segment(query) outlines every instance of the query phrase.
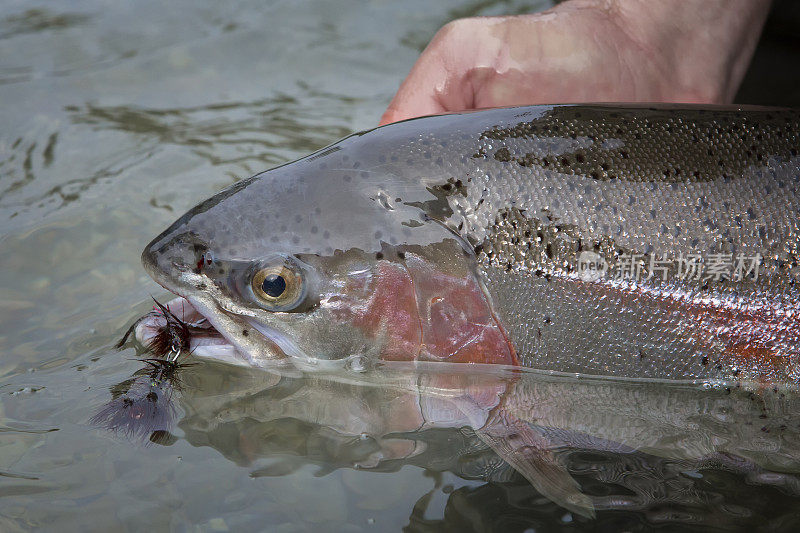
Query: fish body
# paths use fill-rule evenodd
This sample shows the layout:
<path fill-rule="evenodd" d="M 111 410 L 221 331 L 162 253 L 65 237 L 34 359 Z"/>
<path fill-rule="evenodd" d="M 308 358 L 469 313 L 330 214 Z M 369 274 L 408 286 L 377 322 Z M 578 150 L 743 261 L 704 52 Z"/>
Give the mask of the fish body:
<path fill-rule="evenodd" d="M 762 108 L 728 108 L 573 105 L 511 108 L 420 118 L 353 135 L 312 155 L 245 180 L 195 207 L 149 245 L 142 257 L 149 272 L 167 288 L 186 298 L 229 342 L 227 360 L 255 367 L 287 361 L 316 368 L 339 361 L 365 366 L 385 359 L 491 363 L 589 375 L 664 379 L 745 380 L 784 384 L 797 382 L 800 333 L 797 286 L 800 225 L 800 116 L 797 111 Z M 273 276 L 286 272 L 298 286 L 286 288 L 280 302 L 254 287 L 254 275 Z"/>
<path fill-rule="evenodd" d="M 400 364 L 459 366 L 480 373 L 495 368 L 518 372 L 520 368 L 617 380 L 752 384 L 793 390 L 800 379 L 800 301 L 797 286 L 800 238 L 800 114 L 794 110 L 682 106 L 569 105 L 497 109 L 415 119 L 356 134 L 304 158 L 244 180 L 196 206 L 150 243 L 142 255 L 144 266 L 157 282 L 181 297 L 137 326 L 137 337 L 146 341 L 176 321 L 207 321 L 209 334 L 192 333 L 189 347 L 194 354 L 248 367 L 294 369 L 306 373 L 371 373 Z M 591 515 L 593 504 L 552 454 L 551 437 L 540 429 L 541 413 L 533 413 L 512 379 L 487 387 L 469 387 L 457 379 L 437 378 L 431 398 L 447 398 L 453 408 L 435 408 L 423 421 L 449 427 L 471 426 L 480 438 L 544 494 L 568 509 Z M 391 419 L 422 420 L 415 402 L 398 402 Z"/>

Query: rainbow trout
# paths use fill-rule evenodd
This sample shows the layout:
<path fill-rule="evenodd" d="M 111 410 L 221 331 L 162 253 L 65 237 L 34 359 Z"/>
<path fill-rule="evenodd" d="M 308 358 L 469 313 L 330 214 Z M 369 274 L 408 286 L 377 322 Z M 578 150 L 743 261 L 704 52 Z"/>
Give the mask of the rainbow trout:
<path fill-rule="evenodd" d="M 800 301 L 797 288 L 800 227 L 800 112 L 785 109 L 683 106 L 569 105 L 496 109 L 415 119 L 355 134 L 309 156 L 244 180 L 196 206 L 150 243 L 142 255 L 146 269 L 156 281 L 182 298 L 168 304 L 175 320 L 210 326 L 173 345 L 172 350 L 190 349 L 196 355 L 254 368 L 290 367 L 303 371 L 366 370 L 394 362 L 471 364 L 481 372 L 488 365 L 611 378 L 750 384 L 793 389 L 800 379 Z M 470 406 L 488 414 L 467 419 L 480 436 L 542 491 L 573 510 L 590 508 L 564 473 L 550 462 L 531 457 L 531 450 L 546 449 L 539 434 L 504 408 L 512 389 L 506 382 L 467 394 Z M 137 337 L 150 342 L 165 330 L 165 317 L 157 313 L 138 325 Z"/>

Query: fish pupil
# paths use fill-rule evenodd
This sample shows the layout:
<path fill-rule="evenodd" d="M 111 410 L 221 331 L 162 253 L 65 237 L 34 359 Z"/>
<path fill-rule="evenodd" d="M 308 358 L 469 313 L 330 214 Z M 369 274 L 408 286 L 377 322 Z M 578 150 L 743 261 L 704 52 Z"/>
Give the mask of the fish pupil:
<path fill-rule="evenodd" d="M 267 295 L 274 298 L 280 297 L 284 292 L 286 288 L 286 281 L 282 276 L 275 274 L 267 275 L 262 283 L 262 290 Z"/>

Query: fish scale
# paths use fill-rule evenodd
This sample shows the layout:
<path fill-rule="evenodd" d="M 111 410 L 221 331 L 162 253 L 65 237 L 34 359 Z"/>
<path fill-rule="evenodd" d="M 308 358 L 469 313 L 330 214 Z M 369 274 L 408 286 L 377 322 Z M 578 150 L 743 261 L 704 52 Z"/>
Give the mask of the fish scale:
<path fill-rule="evenodd" d="M 666 251 L 702 252 L 723 251 L 727 245 L 745 253 L 753 251 L 780 253 L 783 260 L 796 262 L 800 202 L 798 192 L 798 114 L 793 111 L 740 111 L 728 109 L 652 109 L 567 106 L 555 108 L 541 117 L 510 126 L 494 126 L 478 134 L 475 170 L 465 199 L 454 201 L 467 216 L 481 209 L 493 215 L 511 205 L 535 217 L 548 212 L 554 220 L 580 227 L 587 237 L 610 236 L 628 249 L 644 251 L 649 247 Z M 466 230 L 479 241 L 495 217 L 473 219 L 474 228 Z M 575 157 L 585 157 L 584 164 L 575 163 Z M 625 131 L 616 128 L 616 124 L 627 124 Z M 510 152 L 517 157 L 497 157 Z M 738 132 L 745 136 L 732 142 Z M 691 143 L 691 136 L 704 142 Z"/>
<path fill-rule="evenodd" d="M 515 161 L 522 166 L 540 166 L 561 172 L 585 175 L 597 180 L 624 179 L 630 181 L 708 181 L 741 174 L 746 167 L 759 164 L 778 152 L 787 157 L 797 147 L 796 114 L 771 110 L 743 112 L 732 109 L 683 109 L 679 114 L 667 107 L 619 108 L 609 112 L 608 107 L 574 106 L 557 108 L 543 117 L 508 127 L 493 127 L 482 133 L 482 138 L 503 142 L 512 139 L 524 141 L 520 145 L 499 147 L 492 156 L 499 161 Z M 585 148 L 559 154 L 550 150 L 532 149 L 531 141 L 557 137 L 584 141 Z M 477 151 L 482 155 L 492 155 L 483 147 Z"/>

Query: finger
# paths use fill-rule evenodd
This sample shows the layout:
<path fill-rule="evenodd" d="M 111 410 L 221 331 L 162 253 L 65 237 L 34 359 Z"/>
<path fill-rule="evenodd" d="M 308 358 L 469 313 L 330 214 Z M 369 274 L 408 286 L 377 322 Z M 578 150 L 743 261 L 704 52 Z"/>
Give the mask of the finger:
<path fill-rule="evenodd" d="M 383 115 L 380 124 L 384 124 L 410 118 L 438 113 L 446 111 L 438 96 L 437 91 L 441 92 L 446 85 L 447 73 L 438 59 L 430 54 L 423 53 L 402 84 Z"/>
<path fill-rule="evenodd" d="M 381 119 L 381 124 L 421 116 L 468 108 L 472 106 L 472 95 L 470 86 L 465 87 L 463 70 L 472 55 L 464 50 L 465 42 L 464 21 L 455 21 L 446 25 L 437 33 L 423 52 L 400 87 Z"/>

